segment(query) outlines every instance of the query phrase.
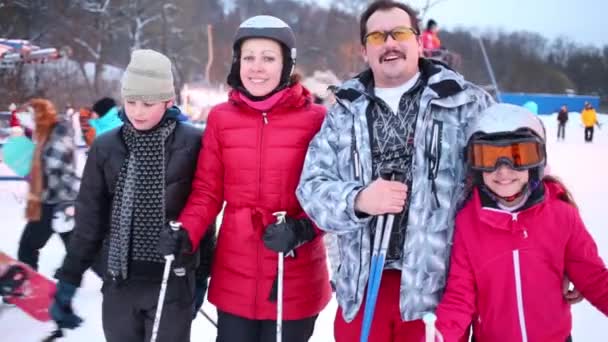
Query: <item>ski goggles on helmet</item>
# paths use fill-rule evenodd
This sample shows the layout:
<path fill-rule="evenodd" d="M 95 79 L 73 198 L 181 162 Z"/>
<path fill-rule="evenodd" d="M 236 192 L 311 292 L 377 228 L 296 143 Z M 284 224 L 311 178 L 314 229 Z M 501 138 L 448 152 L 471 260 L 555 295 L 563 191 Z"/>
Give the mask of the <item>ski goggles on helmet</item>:
<path fill-rule="evenodd" d="M 408 40 L 418 34 L 415 29 L 408 27 L 403 27 L 399 26 L 389 31 L 374 31 L 369 33 L 365 35 L 365 42 L 369 43 L 372 45 L 380 45 L 384 44 L 387 40 L 390 35 L 393 39 L 398 42 L 403 42 Z"/>
<path fill-rule="evenodd" d="M 515 170 L 521 171 L 533 168 L 545 164 L 546 158 L 545 145 L 536 138 L 518 138 L 520 139 L 500 140 L 486 140 L 482 139 L 472 140 L 467 147 L 467 159 L 468 163 L 473 170 L 491 172 L 495 170 L 503 163 L 508 165 Z"/>

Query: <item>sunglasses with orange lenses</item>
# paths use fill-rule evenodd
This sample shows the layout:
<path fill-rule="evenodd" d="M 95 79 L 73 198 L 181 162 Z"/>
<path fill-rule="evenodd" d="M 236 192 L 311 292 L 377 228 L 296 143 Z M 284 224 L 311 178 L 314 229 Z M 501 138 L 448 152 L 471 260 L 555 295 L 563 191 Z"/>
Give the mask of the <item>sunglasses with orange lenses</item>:
<path fill-rule="evenodd" d="M 468 163 L 472 169 L 482 171 L 491 172 L 497 169 L 500 164 L 505 163 L 515 170 L 526 170 L 544 164 L 546 158 L 545 151 L 542 144 L 535 140 L 524 140 L 522 141 L 513 141 L 506 143 L 490 141 L 480 141 L 472 142 L 468 148 Z"/>
<path fill-rule="evenodd" d="M 419 35 L 415 29 L 408 27 L 397 27 L 389 31 L 376 31 L 368 33 L 365 37 L 365 41 L 370 44 L 375 45 L 380 45 L 384 44 L 387 40 L 389 36 L 393 39 L 398 42 L 403 42 L 408 40 L 417 35 Z"/>

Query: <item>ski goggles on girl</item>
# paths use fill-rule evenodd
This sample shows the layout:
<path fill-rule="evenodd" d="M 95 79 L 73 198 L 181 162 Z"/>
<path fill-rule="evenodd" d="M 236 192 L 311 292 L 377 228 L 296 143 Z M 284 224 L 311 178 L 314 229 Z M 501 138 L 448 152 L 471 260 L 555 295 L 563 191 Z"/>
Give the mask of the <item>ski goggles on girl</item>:
<path fill-rule="evenodd" d="M 474 170 L 491 172 L 497 169 L 503 162 L 515 170 L 521 171 L 536 167 L 545 164 L 546 156 L 544 145 L 536 139 L 532 138 L 504 141 L 474 140 L 467 146 L 467 160 L 470 166 Z"/>
<path fill-rule="evenodd" d="M 393 39 L 398 42 L 403 42 L 408 40 L 418 34 L 413 28 L 407 27 L 397 27 L 389 31 L 377 31 L 371 32 L 366 35 L 364 41 L 372 45 L 381 45 L 385 43 L 389 36 Z"/>

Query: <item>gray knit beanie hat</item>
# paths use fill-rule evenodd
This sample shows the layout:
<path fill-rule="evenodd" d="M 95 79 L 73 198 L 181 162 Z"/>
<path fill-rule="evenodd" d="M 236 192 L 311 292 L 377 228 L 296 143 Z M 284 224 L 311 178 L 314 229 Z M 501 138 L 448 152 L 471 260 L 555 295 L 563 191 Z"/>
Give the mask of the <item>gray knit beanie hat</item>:
<path fill-rule="evenodd" d="M 176 97 L 173 81 L 172 64 L 169 58 L 157 51 L 146 49 L 141 50 L 134 50 L 131 55 L 131 59 L 122 77 L 122 96 L 125 101 L 132 101 L 159 102 L 171 100 Z"/>

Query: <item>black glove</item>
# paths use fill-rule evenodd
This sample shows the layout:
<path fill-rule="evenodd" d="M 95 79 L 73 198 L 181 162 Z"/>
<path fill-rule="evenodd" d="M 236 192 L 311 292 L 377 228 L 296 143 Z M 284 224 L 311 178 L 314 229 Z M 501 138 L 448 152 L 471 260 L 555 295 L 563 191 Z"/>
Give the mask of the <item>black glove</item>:
<path fill-rule="evenodd" d="M 311 221 L 307 218 L 297 219 L 285 217 L 285 222 L 281 223 L 274 223 L 267 226 L 263 235 L 263 240 L 266 247 L 276 252 L 281 252 L 286 253 L 311 240 L 317 235 Z"/>
<path fill-rule="evenodd" d="M 62 281 L 59 281 L 57 285 L 53 303 L 52 304 L 49 311 L 52 318 L 60 329 L 62 328 L 73 329 L 79 326 L 82 323 L 83 319 L 74 313 L 72 307 L 72 300 L 76 291 L 76 286 Z"/>
<path fill-rule="evenodd" d="M 183 254 L 191 252 L 192 246 L 190 242 L 189 237 L 187 233 L 184 229 L 180 229 L 176 231 L 172 230 L 171 226 L 168 224 L 162 228 L 159 236 L 159 240 L 157 249 L 160 254 L 164 256 L 173 255 L 177 258 Z"/>

